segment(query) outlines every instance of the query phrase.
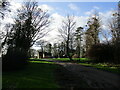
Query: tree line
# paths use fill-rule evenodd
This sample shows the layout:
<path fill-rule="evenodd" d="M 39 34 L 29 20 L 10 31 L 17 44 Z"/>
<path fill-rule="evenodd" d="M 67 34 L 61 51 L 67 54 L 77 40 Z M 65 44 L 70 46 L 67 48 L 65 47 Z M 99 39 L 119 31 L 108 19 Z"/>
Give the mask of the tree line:
<path fill-rule="evenodd" d="M 104 33 L 103 35 L 106 39 L 107 40 L 101 43 L 100 40 L 99 34 L 100 34 L 102 30 L 101 28 L 102 22 L 99 16 L 99 13 L 95 12 L 93 16 L 89 18 L 89 19 L 86 26 L 85 24 L 85 27 L 78 27 L 78 25 L 76 29 L 76 25 L 75 16 L 71 15 L 68 14 L 62 22 L 62 24 L 58 31 L 62 40 L 60 43 L 54 43 L 53 47 L 50 43 L 48 46 L 49 47 L 48 51 L 51 52 L 50 48 L 51 50 L 52 48 L 53 56 L 56 57 L 65 57 L 70 58 L 71 61 L 75 58 L 87 57 L 93 59 L 94 61 L 101 62 L 107 62 L 120 63 L 120 22 L 120 6 L 118 3 L 118 11 L 116 12 L 112 15 L 113 17 L 108 23 L 109 30 L 111 35 L 111 39 L 109 41 L 108 38 Z M 26 66 L 28 60 L 30 56 L 29 55 L 30 49 L 36 42 L 41 40 L 41 38 L 45 36 L 49 31 L 48 28 L 50 24 L 50 16 L 48 12 L 43 10 L 40 8 L 38 8 L 38 3 L 36 2 L 31 1 L 23 3 L 23 7 L 17 10 L 17 15 L 14 19 L 14 24 L 6 24 L 4 32 L 0 32 L 0 36 L 2 39 L 2 55 L 3 69 L 8 70 L 6 69 L 10 69 L 21 68 L 21 65 Z M 9 9 L 9 5 L 10 3 L 6 1 L 2 1 L 0 10 L 1 18 L 4 19 L 4 12 L 11 12 Z M 41 49 L 43 49 L 43 42 L 40 42 Z"/>

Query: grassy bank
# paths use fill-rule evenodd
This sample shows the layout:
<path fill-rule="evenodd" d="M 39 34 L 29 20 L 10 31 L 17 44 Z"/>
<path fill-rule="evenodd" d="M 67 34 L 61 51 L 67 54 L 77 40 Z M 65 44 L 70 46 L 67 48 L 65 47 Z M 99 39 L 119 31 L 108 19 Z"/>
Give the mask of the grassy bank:
<path fill-rule="evenodd" d="M 58 69 L 58 66 L 54 64 L 50 63 L 32 61 L 27 67 L 27 68 L 21 71 L 7 72 L 3 72 L 3 77 L 2 77 L 3 79 L 2 84 L 3 88 L 56 88 L 60 87 L 56 84 L 54 76 L 54 71 L 57 67 Z"/>

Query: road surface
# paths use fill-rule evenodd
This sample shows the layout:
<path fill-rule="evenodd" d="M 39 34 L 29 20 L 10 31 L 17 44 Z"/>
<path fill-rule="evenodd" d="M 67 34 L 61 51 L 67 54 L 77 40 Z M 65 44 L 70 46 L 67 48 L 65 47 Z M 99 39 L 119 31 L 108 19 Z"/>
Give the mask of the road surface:
<path fill-rule="evenodd" d="M 74 76 L 78 77 L 76 78 L 81 78 L 87 83 L 90 88 L 120 88 L 120 75 L 118 74 L 113 73 L 106 71 L 101 70 L 91 67 L 84 66 L 76 63 L 65 62 L 59 61 L 55 61 L 57 65 L 58 64 L 60 65 L 70 72 L 72 73 L 70 74 L 74 74 Z M 52 60 L 48 60 L 46 61 L 55 62 Z M 66 76 L 70 76 L 68 78 L 70 77 L 71 79 L 70 75 L 66 75 Z M 70 80 L 72 81 L 74 79 L 75 77 L 72 79 Z M 61 74 L 64 76 L 65 76 L 65 75 Z M 80 79 L 75 79 L 78 80 Z M 69 84 L 68 81 L 67 83 Z M 65 74 L 67 74 L 66 72 Z M 65 81 L 64 82 L 65 84 Z"/>

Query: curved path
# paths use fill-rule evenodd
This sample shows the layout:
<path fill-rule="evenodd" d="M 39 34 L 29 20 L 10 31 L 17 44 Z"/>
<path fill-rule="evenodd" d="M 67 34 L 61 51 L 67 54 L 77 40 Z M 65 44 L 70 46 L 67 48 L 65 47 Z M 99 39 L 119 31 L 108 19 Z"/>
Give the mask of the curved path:
<path fill-rule="evenodd" d="M 72 73 L 81 78 L 87 83 L 89 87 L 94 88 L 120 88 L 120 75 L 105 71 L 101 70 L 91 67 L 84 66 L 79 64 L 74 63 L 64 62 L 55 61 L 57 65 L 58 64 L 62 66 Z M 49 61 L 53 61 L 51 60 L 46 60 Z"/>
<path fill-rule="evenodd" d="M 68 70 L 72 72 L 80 77 L 84 80 L 86 81 L 89 86 L 89 87 L 94 88 L 120 88 L 120 75 L 115 74 L 110 72 L 102 71 L 104 70 L 99 70 L 97 69 L 92 67 L 88 67 L 81 65 L 73 63 L 57 63 L 59 64 L 66 68 Z"/>

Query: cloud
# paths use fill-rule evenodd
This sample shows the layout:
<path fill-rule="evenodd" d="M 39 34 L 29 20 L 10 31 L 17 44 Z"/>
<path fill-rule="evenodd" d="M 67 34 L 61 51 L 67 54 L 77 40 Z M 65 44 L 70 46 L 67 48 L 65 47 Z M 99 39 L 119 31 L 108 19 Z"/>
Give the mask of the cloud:
<path fill-rule="evenodd" d="M 88 18 L 87 16 L 75 16 L 76 26 L 77 27 L 84 27 L 86 25 Z"/>
<path fill-rule="evenodd" d="M 21 8 L 22 6 L 22 4 L 20 3 L 14 2 L 12 1 L 10 2 L 11 6 L 10 4 L 10 8 L 12 11 L 16 11 L 16 10 Z"/>
<path fill-rule="evenodd" d="M 95 11 L 100 9 L 100 8 L 96 6 L 94 6 L 93 9 L 92 9 L 89 11 L 85 12 L 85 15 L 91 15 L 95 13 L 93 12 L 97 12 Z"/>
<path fill-rule="evenodd" d="M 112 11 L 108 11 L 104 13 L 103 12 L 99 12 L 100 17 L 102 22 L 102 28 L 105 30 L 109 30 L 108 26 L 109 20 L 110 20 L 114 17 L 111 15 L 115 12 Z"/>
<path fill-rule="evenodd" d="M 56 42 L 61 42 L 62 38 L 57 35 L 61 35 L 60 34 L 58 31 L 59 27 L 60 28 L 62 24 L 62 22 L 66 17 L 61 15 L 57 13 L 53 13 L 51 16 L 51 17 L 53 20 L 49 28 L 50 28 L 51 31 L 50 31 L 48 36 L 44 37 L 43 39 L 52 43 L 52 44 Z M 88 17 L 86 16 L 74 16 L 74 18 L 76 22 L 76 28 L 82 26 L 80 27 L 84 27 L 86 25 Z"/>
<path fill-rule="evenodd" d="M 97 10 L 101 9 L 99 8 L 101 7 L 94 6 L 93 8 Z"/>
<path fill-rule="evenodd" d="M 78 11 L 79 9 L 76 5 L 71 3 L 71 4 L 68 5 L 68 7 L 72 10 Z"/>
<path fill-rule="evenodd" d="M 44 11 L 49 11 L 50 12 L 54 10 L 54 8 L 52 8 L 52 7 L 45 4 L 41 4 L 43 5 L 39 5 L 38 8 L 40 8 Z"/>
<path fill-rule="evenodd" d="M 9 5 L 10 12 L 5 12 L 5 16 L 4 19 L 0 20 L 1 24 L 1 27 L 4 27 L 4 25 L 9 23 L 12 24 L 14 23 L 14 19 L 13 18 L 17 15 L 16 12 L 17 14 L 17 9 L 20 9 L 22 7 L 21 3 L 14 2 L 11 0 L 10 3 L 10 7 Z"/>
<path fill-rule="evenodd" d="M 95 13 L 93 12 L 97 11 L 95 9 L 91 9 L 90 11 L 85 12 L 85 15 L 89 15 L 89 16 L 93 14 Z"/>
<path fill-rule="evenodd" d="M 45 36 L 43 39 L 52 43 L 52 44 L 56 42 L 59 42 L 60 41 L 60 37 L 57 36 L 59 35 L 58 28 L 62 27 L 61 26 L 62 22 L 62 20 L 65 18 L 57 13 L 53 13 L 51 16 L 52 19 L 51 24 L 49 27 L 50 29 L 49 35 Z"/>

